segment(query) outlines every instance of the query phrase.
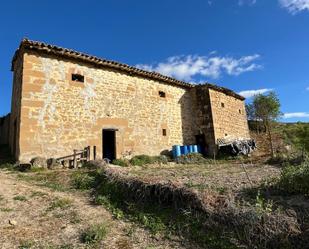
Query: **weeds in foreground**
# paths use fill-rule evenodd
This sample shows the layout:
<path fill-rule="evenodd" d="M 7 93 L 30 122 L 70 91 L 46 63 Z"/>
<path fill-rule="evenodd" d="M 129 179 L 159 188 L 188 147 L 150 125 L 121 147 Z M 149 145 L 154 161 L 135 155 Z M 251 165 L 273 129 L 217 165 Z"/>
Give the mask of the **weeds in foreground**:
<path fill-rule="evenodd" d="M 34 242 L 30 240 L 22 240 L 24 241 L 20 241 L 20 244 L 18 248 L 21 249 L 29 249 L 34 246 Z"/>
<path fill-rule="evenodd" d="M 49 207 L 48 206 L 48 211 L 51 211 L 57 209 L 67 209 L 72 206 L 72 200 L 67 198 L 55 198 L 51 203 Z"/>
<path fill-rule="evenodd" d="M 22 201 L 27 201 L 27 198 L 26 197 L 21 195 L 18 195 L 12 198 L 15 200 Z"/>
<path fill-rule="evenodd" d="M 99 224 L 93 225 L 89 227 L 82 233 L 80 238 L 82 243 L 89 244 L 93 244 L 101 242 L 105 238 L 109 231 L 109 227 L 108 224 L 104 223 Z"/>
<path fill-rule="evenodd" d="M 0 208 L 0 211 L 5 212 L 11 212 L 15 210 L 11 208 L 10 208 Z"/>
<path fill-rule="evenodd" d="M 309 161 L 307 161 L 298 166 L 294 166 L 290 165 L 283 168 L 280 178 L 277 185 L 280 189 L 292 194 L 300 194 L 309 195 Z"/>

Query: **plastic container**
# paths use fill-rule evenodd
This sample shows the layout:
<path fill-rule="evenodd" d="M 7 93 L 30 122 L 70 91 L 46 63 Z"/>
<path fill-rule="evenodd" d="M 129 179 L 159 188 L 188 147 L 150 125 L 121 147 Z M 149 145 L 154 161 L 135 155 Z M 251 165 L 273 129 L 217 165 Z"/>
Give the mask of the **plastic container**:
<path fill-rule="evenodd" d="M 193 145 L 193 153 L 198 153 L 198 145 Z"/>
<path fill-rule="evenodd" d="M 175 158 L 179 157 L 181 154 L 181 146 L 179 145 L 175 145 L 172 147 L 173 157 Z"/>

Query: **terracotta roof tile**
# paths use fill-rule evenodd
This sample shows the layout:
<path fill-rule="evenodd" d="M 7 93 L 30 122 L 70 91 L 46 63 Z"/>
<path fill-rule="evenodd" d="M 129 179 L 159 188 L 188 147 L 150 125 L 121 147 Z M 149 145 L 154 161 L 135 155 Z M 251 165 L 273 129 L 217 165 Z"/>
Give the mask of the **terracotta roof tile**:
<path fill-rule="evenodd" d="M 23 39 L 21 42 L 19 47 L 15 53 L 12 62 L 12 71 L 16 59 L 18 55 L 26 50 L 30 50 L 45 54 L 52 54 L 52 55 L 88 63 L 95 65 L 99 67 L 107 67 L 113 69 L 122 71 L 127 73 L 130 75 L 135 75 L 144 77 L 156 80 L 165 82 L 165 83 L 185 88 L 192 88 L 196 86 L 196 85 L 175 79 L 171 77 L 163 75 L 159 73 L 155 72 L 151 72 L 134 67 L 126 64 L 113 61 L 96 57 L 88 54 L 75 51 L 70 49 L 64 48 L 58 46 L 52 45 L 37 41 L 33 41 L 28 39 Z M 210 83 L 206 83 L 202 84 L 212 89 L 223 92 L 234 97 L 244 100 L 245 98 L 237 94 L 231 90 L 226 88 L 220 87 Z"/>

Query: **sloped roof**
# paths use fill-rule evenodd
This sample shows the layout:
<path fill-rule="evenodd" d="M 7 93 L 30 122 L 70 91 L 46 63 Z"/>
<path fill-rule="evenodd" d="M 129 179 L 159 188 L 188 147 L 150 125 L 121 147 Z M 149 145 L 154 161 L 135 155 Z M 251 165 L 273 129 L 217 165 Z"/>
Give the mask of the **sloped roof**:
<path fill-rule="evenodd" d="M 31 50 L 40 53 L 44 54 L 48 54 L 64 58 L 73 60 L 80 61 L 91 64 L 98 67 L 102 67 L 109 68 L 117 70 L 122 71 L 131 75 L 141 76 L 144 77 L 164 82 L 166 83 L 184 88 L 192 88 L 197 85 L 182 81 L 181 81 L 171 77 L 163 75 L 159 73 L 155 72 L 151 72 L 144 70 L 122 63 L 114 61 L 101 58 L 84 53 L 61 47 L 27 39 L 23 39 L 20 44 L 14 55 L 12 62 L 12 71 L 16 59 L 19 53 L 21 53 L 26 50 Z M 224 93 L 232 96 L 239 99 L 244 100 L 245 98 L 241 96 L 229 89 L 217 86 L 209 83 L 204 83 L 207 87 Z"/>

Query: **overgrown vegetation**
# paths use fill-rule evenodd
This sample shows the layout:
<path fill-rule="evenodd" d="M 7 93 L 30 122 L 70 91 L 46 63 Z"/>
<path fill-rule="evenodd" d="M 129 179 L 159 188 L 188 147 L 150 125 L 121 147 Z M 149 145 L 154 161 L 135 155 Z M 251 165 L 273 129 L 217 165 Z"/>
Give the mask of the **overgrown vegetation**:
<path fill-rule="evenodd" d="M 49 207 L 48 206 L 48 211 L 51 211 L 57 209 L 66 209 L 72 206 L 72 200 L 67 198 L 55 198 L 51 203 Z"/>
<path fill-rule="evenodd" d="M 149 164 L 159 163 L 166 164 L 168 161 L 168 157 L 163 155 L 162 156 L 158 156 L 140 155 L 136 155 L 129 160 L 125 159 L 116 159 L 112 161 L 113 164 L 125 167 L 132 165 L 133 166 L 141 166 Z"/>
<path fill-rule="evenodd" d="M 87 228 L 81 235 L 81 241 L 84 243 L 89 244 L 93 244 L 98 243 L 104 239 L 108 233 L 109 230 L 108 225 L 109 224 L 103 223 L 99 224 L 93 225 Z"/>
<path fill-rule="evenodd" d="M 95 180 L 96 180 L 94 175 L 89 173 L 85 173 L 84 171 L 77 171 L 72 174 L 72 184 L 74 188 L 81 190 L 87 190 L 92 188 L 93 186 L 94 188 Z"/>
<path fill-rule="evenodd" d="M 288 165 L 284 167 L 282 171 L 281 176 L 277 184 L 280 189 L 288 193 L 309 195 L 309 162 L 308 160 L 306 161 L 300 165 Z"/>

